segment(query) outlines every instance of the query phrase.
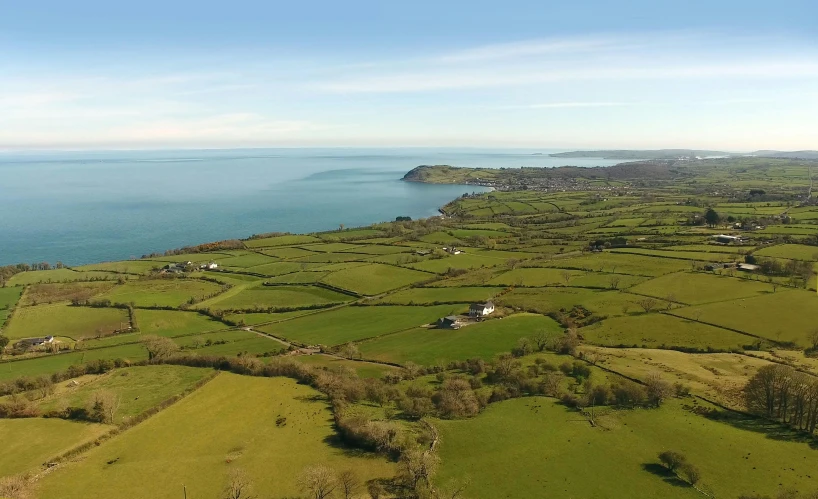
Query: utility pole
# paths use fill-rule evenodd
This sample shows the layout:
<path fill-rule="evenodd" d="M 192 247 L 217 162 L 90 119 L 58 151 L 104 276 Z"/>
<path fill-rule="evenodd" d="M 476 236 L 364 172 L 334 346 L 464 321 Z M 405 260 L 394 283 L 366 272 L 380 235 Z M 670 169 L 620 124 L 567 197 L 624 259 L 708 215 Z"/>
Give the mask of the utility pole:
<path fill-rule="evenodd" d="M 186 487 L 187 486 L 183 485 L 184 495 L 184 499 L 187 499 L 187 492 Z"/>

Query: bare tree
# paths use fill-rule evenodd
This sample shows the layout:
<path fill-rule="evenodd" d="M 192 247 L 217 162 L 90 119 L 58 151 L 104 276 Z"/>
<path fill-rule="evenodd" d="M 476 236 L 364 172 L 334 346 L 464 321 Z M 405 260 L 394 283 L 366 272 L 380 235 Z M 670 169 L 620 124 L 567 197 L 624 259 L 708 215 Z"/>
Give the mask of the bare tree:
<path fill-rule="evenodd" d="M 418 491 L 431 486 L 431 481 L 437 469 L 439 463 L 439 459 L 436 454 L 430 451 L 410 450 L 402 454 L 399 463 L 401 474 L 411 490 Z"/>
<path fill-rule="evenodd" d="M 666 310 L 670 310 L 671 309 L 673 304 L 676 300 L 676 295 L 673 293 L 668 293 L 665 298 L 666 302 Z"/>
<path fill-rule="evenodd" d="M 511 258 L 506 261 L 506 264 L 508 268 L 513 270 L 517 268 L 520 264 L 520 260 L 515 258 Z"/>
<path fill-rule="evenodd" d="M 355 471 L 351 470 L 344 470 L 338 474 L 337 480 L 340 489 L 343 495 L 344 499 L 350 499 L 355 496 L 361 485 L 361 480 Z"/>
<path fill-rule="evenodd" d="M 252 495 L 252 483 L 245 471 L 240 468 L 235 468 L 230 471 L 228 475 L 228 481 L 222 494 L 221 499 L 256 499 L 257 496 Z"/>
<path fill-rule="evenodd" d="M 653 298 L 648 297 L 641 299 L 636 302 L 646 313 L 650 313 L 656 306 L 658 302 Z"/>
<path fill-rule="evenodd" d="M 573 276 L 572 275 L 569 271 L 565 270 L 560 273 L 562 279 L 565 283 L 566 286 L 568 286 Z"/>
<path fill-rule="evenodd" d="M 671 394 L 672 388 L 670 384 L 661 379 L 659 374 L 654 372 L 648 375 L 645 381 L 645 385 L 648 401 L 658 408 L 664 400 Z"/>
<path fill-rule="evenodd" d="M 619 286 L 621 281 L 621 277 L 617 275 L 612 275 L 609 279 L 609 285 L 610 289 L 616 290 Z"/>
<path fill-rule="evenodd" d="M 319 464 L 305 467 L 298 480 L 300 486 L 308 495 L 312 499 L 324 499 L 331 496 L 338 486 L 338 482 L 334 471 L 328 466 Z"/>
<path fill-rule="evenodd" d="M 453 480 L 442 487 L 434 491 L 433 496 L 434 499 L 460 499 L 464 497 L 465 491 L 471 483 L 470 477 L 467 477 L 461 480 Z"/>
<path fill-rule="evenodd" d="M 812 330 L 809 335 L 808 337 L 811 345 L 811 349 L 814 350 L 818 350 L 818 328 L 817 328 L 813 330 Z"/>

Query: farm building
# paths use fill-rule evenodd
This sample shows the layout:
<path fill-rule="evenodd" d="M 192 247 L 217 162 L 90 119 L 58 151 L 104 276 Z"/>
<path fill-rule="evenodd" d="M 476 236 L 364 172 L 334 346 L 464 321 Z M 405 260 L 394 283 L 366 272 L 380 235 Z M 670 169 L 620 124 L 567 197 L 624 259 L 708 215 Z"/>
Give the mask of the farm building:
<path fill-rule="evenodd" d="M 738 243 L 742 242 L 741 236 L 733 236 L 720 234 L 713 236 L 716 242 L 723 244 Z"/>
<path fill-rule="evenodd" d="M 23 350 L 35 347 L 53 343 L 55 338 L 52 336 L 45 336 L 47 337 L 35 338 L 30 338 L 21 340 L 15 343 L 14 346 L 15 349 Z"/>
<path fill-rule="evenodd" d="M 215 262 L 211 262 L 209 263 L 200 265 L 200 269 L 214 270 L 218 268 L 218 266 Z"/>
<path fill-rule="evenodd" d="M 471 304 L 469 308 L 469 317 L 484 317 L 489 315 L 494 312 L 495 308 L 493 302 L 489 301 L 488 302 L 482 303 Z"/>
<path fill-rule="evenodd" d="M 459 329 L 461 325 L 460 321 L 458 316 L 449 316 L 441 318 L 437 321 L 437 327 L 443 329 Z"/>
<path fill-rule="evenodd" d="M 455 247 L 443 247 L 442 249 L 448 253 L 452 254 L 453 255 L 458 255 L 462 253 L 463 253 L 463 251 Z"/>
<path fill-rule="evenodd" d="M 740 263 L 735 267 L 739 270 L 749 272 L 754 272 L 756 271 L 761 267 L 758 265 L 744 263 Z"/>

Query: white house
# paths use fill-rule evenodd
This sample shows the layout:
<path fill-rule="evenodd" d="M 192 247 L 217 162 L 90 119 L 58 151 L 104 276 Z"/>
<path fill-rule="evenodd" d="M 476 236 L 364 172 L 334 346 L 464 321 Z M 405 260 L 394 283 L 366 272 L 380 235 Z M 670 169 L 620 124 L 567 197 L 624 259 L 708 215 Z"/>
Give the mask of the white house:
<path fill-rule="evenodd" d="M 469 310 L 469 317 L 484 317 L 489 315 L 494 312 L 495 308 L 493 302 L 489 301 L 485 303 L 475 304 L 471 304 Z"/>

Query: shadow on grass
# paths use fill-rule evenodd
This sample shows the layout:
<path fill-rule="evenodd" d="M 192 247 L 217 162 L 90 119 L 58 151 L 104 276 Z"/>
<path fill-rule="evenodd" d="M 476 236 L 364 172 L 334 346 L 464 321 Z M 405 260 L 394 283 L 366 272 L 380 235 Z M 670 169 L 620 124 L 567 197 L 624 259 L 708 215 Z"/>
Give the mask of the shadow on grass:
<path fill-rule="evenodd" d="M 775 440 L 808 444 L 813 449 L 818 450 L 818 438 L 805 432 L 794 429 L 784 424 L 763 419 L 740 414 L 731 413 L 726 411 L 716 411 L 706 416 L 710 419 L 727 424 L 736 428 L 763 434 L 768 438 Z"/>
<path fill-rule="evenodd" d="M 329 446 L 342 452 L 345 457 L 349 457 L 373 459 L 389 459 L 389 457 L 383 454 L 368 450 L 354 447 L 345 443 L 337 433 L 326 436 L 323 440 L 324 443 Z"/>
<path fill-rule="evenodd" d="M 660 478 L 668 484 L 688 488 L 692 486 L 689 483 L 681 479 L 665 467 L 657 463 L 646 463 L 642 464 L 643 471 L 644 470 Z"/>

